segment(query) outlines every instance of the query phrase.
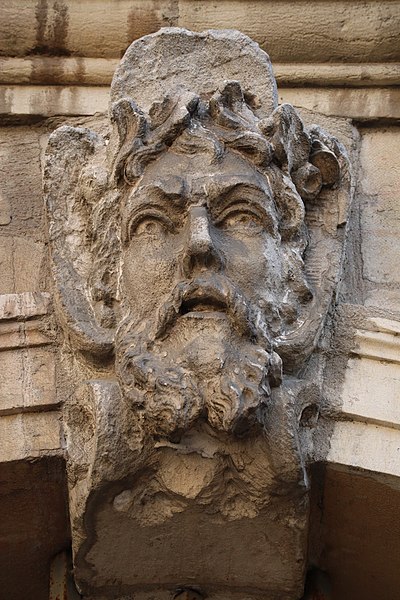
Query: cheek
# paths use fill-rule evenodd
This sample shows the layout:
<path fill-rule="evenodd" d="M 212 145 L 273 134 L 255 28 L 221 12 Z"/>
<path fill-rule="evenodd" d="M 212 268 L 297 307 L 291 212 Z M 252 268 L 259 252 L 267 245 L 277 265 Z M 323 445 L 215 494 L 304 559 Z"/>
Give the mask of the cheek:
<path fill-rule="evenodd" d="M 283 271 L 282 259 L 277 241 L 269 236 L 254 236 L 242 240 L 231 245 L 229 256 L 227 263 L 227 274 L 230 279 L 239 286 L 249 299 L 256 301 L 259 299 L 270 299 L 281 294 L 284 276 Z"/>
<path fill-rule="evenodd" d="M 177 255 L 180 254 L 172 241 L 159 243 L 154 240 L 139 240 L 131 243 L 123 254 L 122 273 L 123 296 L 133 311 L 141 317 L 152 314 L 160 305 L 160 299 L 171 292 L 174 286 L 178 265 Z"/>

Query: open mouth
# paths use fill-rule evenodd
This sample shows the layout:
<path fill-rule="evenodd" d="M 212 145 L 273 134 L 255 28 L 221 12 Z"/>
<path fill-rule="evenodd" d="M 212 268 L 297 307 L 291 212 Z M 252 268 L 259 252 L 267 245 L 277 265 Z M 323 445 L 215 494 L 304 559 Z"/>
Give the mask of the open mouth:
<path fill-rule="evenodd" d="M 198 295 L 200 296 L 192 297 L 183 301 L 180 309 L 180 313 L 182 316 L 187 315 L 192 315 L 205 316 L 211 313 L 225 313 L 227 309 L 226 303 L 223 301 L 211 296 L 203 295 Z"/>

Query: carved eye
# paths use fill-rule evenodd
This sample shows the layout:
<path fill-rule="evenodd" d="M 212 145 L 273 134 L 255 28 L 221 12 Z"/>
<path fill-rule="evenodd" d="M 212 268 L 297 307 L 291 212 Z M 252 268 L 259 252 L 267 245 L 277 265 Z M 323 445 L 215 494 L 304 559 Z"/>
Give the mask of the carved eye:
<path fill-rule="evenodd" d="M 236 209 L 230 211 L 219 219 L 218 226 L 222 229 L 233 232 L 238 231 L 249 234 L 255 234 L 261 232 L 263 229 L 263 223 L 260 215 L 250 210 L 241 210 Z"/>
<path fill-rule="evenodd" d="M 155 238 L 162 237 L 168 231 L 172 231 L 173 227 L 172 221 L 163 215 L 146 215 L 133 220 L 129 229 L 129 238 L 138 237 L 150 237 Z"/>

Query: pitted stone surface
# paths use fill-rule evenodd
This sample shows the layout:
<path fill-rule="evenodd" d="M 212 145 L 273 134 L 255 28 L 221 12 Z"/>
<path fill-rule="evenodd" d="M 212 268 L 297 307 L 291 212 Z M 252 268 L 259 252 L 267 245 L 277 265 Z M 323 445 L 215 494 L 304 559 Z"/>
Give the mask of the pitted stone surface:
<path fill-rule="evenodd" d="M 147 113 L 153 102 L 163 100 L 164 96 L 177 86 L 182 85 L 193 93 L 211 96 L 223 81 L 221 77 L 222 72 L 225 80 L 238 80 L 244 91 L 250 91 L 257 96 L 260 104 L 258 108 L 260 116 L 268 116 L 278 104 L 276 85 L 269 56 L 249 37 L 235 30 L 213 30 L 197 33 L 180 28 L 162 28 L 158 33 L 146 36 L 133 43 L 128 49 L 115 73 L 112 84 L 111 101 L 115 102 L 122 98 L 130 97 Z M 143 69 L 143 56 L 147 67 Z"/>
<path fill-rule="evenodd" d="M 215 596 L 249 590 L 249 597 L 299 598 L 303 585 L 307 530 L 308 482 L 305 466 L 312 449 L 312 430 L 317 418 L 320 398 L 318 361 L 303 369 L 314 351 L 331 304 L 339 272 L 351 186 L 348 160 L 340 143 L 315 125 L 307 130 L 293 106 L 276 104 L 276 89 L 268 56 L 246 37 L 236 31 L 194 33 L 172 27 L 138 41 L 129 48 L 114 77 L 111 93 L 110 132 L 65 126 L 52 133 L 46 155 L 45 186 L 57 316 L 66 336 L 64 367 L 75 388 L 65 407 L 71 516 L 76 580 L 87 598 L 115 597 L 121 593 L 164 592 L 182 583 L 207 588 Z M 242 550 L 242 544 L 252 548 L 252 562 Z"/>

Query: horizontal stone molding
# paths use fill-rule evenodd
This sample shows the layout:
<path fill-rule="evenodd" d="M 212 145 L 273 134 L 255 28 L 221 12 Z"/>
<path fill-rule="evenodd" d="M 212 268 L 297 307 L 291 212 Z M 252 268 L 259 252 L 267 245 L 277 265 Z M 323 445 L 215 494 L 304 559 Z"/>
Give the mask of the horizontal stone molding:
<path fill-rule="evenodd" d="M 313 86 L 330 87 L 377 87 L 398 86 L 400 83 L 400 63 L 340 64 L 310 63 L 276 63 L 273 66 L 277 81 L 279 87 Z"/>
<path fill-rule="evenodd" d="M 389 428 L 400 429 L 400 368 L 399 363 L 387 362 L 381 362 L 368 358 L 358 358 L 348 360 L 342 394 L 342 404 L 339 418 L 349 420 L 366 422 L 383 426 Z"/>
<path fill-rule="evenodd" d="M 400 447 L 400 321 L 365 314 L 360 323 L 360 311 L 354 323 L 352 315 L 354 307 L 349 305 L 343 309 L 342 319 L 343 333 L 337 341 L 339 347 L 346 348 L 347 360 L 345 364 L 344 376 L 338 397 L 338 382 L 328 393 L 331 405 L 329 422 L 331 429 L 330 446 L 325 460 L 332 463 L 400 477 L 399 459 Z"/>
<path fill-rule="evenodd" d="M 375 473 L 388 475 L 400 478 L 400 462 L 399 458 L 400 448 L 400 431 L 392 428 L 383 427 L 373 424 L 354 422 L 336 422 L 330 441 L 330 447 L 327 457 L 327 461 L 332 464 L 341 465 L 352 468 L 361 469 Z"/>
<path fill-rule="evenodd" d="M 400 364 L 400 338 L 398 334 L 393 334 L 381 332 L 357 332 L 356 335 L 357 349 L 353 352 L 359 356 L 382 361 L 388 361 Z"/>
<path fill-rule="evenodd" d="M 0 351 L 16 349 L 26 347 L 40 346 L 50 344 L 53 340 L 39 329 L 39 324 L 36 320 L 32 322 L 22 323 L 15 322 L 4 324 L 0 322 Z"/>
<path fill-rule="evenodd" d="M 23 293 L 5 294 L 0 295 L 0 321 L 20 319 L 29 319 L 33 317 L 43 316 L 48 313 L 50 302 L 50 294 L 46 292 L 21 292 Z"/>
<path fill-rule="evenodd" d="M 45 117 L 59 115 L 71 116 L 92 115 L 98 113 L 103 113 L 107 111 L 109 99 L 109 88 L 104 86 L 100 87 L 84 86 L 24 86 L 0 86 L 0 115 L 17 116 L 37 115 Z"/>
<path fill-rule="evenodd" d="M 60 403 L 57 397 L 56 374 L 56 368 L 54 350 L 48 346 L 54 342 L 55 334 L 44 318 L 49 313 L 51 298 L 49 293 L 43 292 L 25 292 L 0 295 L 0 360 L 2 368 L 0 372 L 0 416 L 29 412 L 43 412 L 57 409 Z"/>
<path fill-rule="evenodd" d="M 284 87 L 279 89 L 279 103 L 289 102 L 299 108 L 304 108 L 330 116 L 336 116 L 349 118 L 362 122 L 381 120 L 387 120 L 392 121 L 400 118 L 400 87 L 375 87 L 333 88 L 311 87 L 307 88 L 293 87 Z M 34 115 L 46 117 L 59 115 L 72 116 L 87 116 L 99 113 L 104 113 L 108 110 L 109 96 L 109 90 L 108 86 L 16 85 L 12 86 L 2 85 L 0 89 L 0 115 L 13 116 L 25 116 Z"/>
<path fill-rule="evenodd" d="M 0 351 L 12 350 L 22 348 L 51 344 L 54 336 L 47 331 L 41 323 L 40 317 L 44 316 L 49 313 L 50 299 L 50 294 L 43 292 L 22 292 L 24 293 L 6 294 L 0 295 Z"/>
<path fill-rule="evenodd" d="M 398 40 L 400 13 L 400 1 L 394 0 L 360 2 L 356 0 L 321 0 L 314 2 L 303 0 L 242 0 L 238 3 L 231 0 L 154 0 L 148 3 L 142 0 L 96 1 L 66 0 L 62 2 L 40 3 L 35 0 L 10 0 L 0 4 L 0 55 L 25 56 L 31 54 L 69 55 L 119 58 L 132 41 L 166 26 L 186 27 L 195 31 L 224 28 L 239 29 L 257 41 L 270 55 L 273 62 L 287 62 L 294 59 L 303 62 L 317 61 L 379 62 L 400 60 L 400 47 Z"/>
<path fill-rule="evenodd" d="M 117 58 L 31 56 L 26 58 L 16 57 L 0 57 L 0 84 L 7 85 L 33 84 L 50 85 L 88 85 L 109 86 L 116 68 L 119 62 Z M 354 63 L 348 64 L 336 63 L 330 64 L 314 62 L 306 63 L 273 63 L 273 69 L 279 87 L 292 87 L 308 85 L 327 87 L 377 87 L 395 86 L 400 84 L 400 63 Z"/>
<path fill-rule="evenodd" d="M 366 329 L 362 330 L 357 330 L 355 336 L 355 347 L 353 353 L 361 357 L 400 364 L 400 322 L 392 320 L 380 318 L 373 318 L 365 325 Z"/>
<path fill-rule="evenodd" d="M 50 411 L 48 412 L 30 412 L 30 413 L 0 416 L 0 463 L 19 460 L 33 459 L 51 455 L 58 455 L 63 454 L 62 445 L 61 418 L 59 411 Z"/>
<path fill-rule="evenodd" d="M 278 90 L 280 103 L 290 103 L 298 107 L 307 109 L 327 115 L 353 119 L 357 121 L 396 120 L 400 119 L 400 87 L 394 88 L 320 88 L 316 87 L 304 88 L 282 88 Z"/>

